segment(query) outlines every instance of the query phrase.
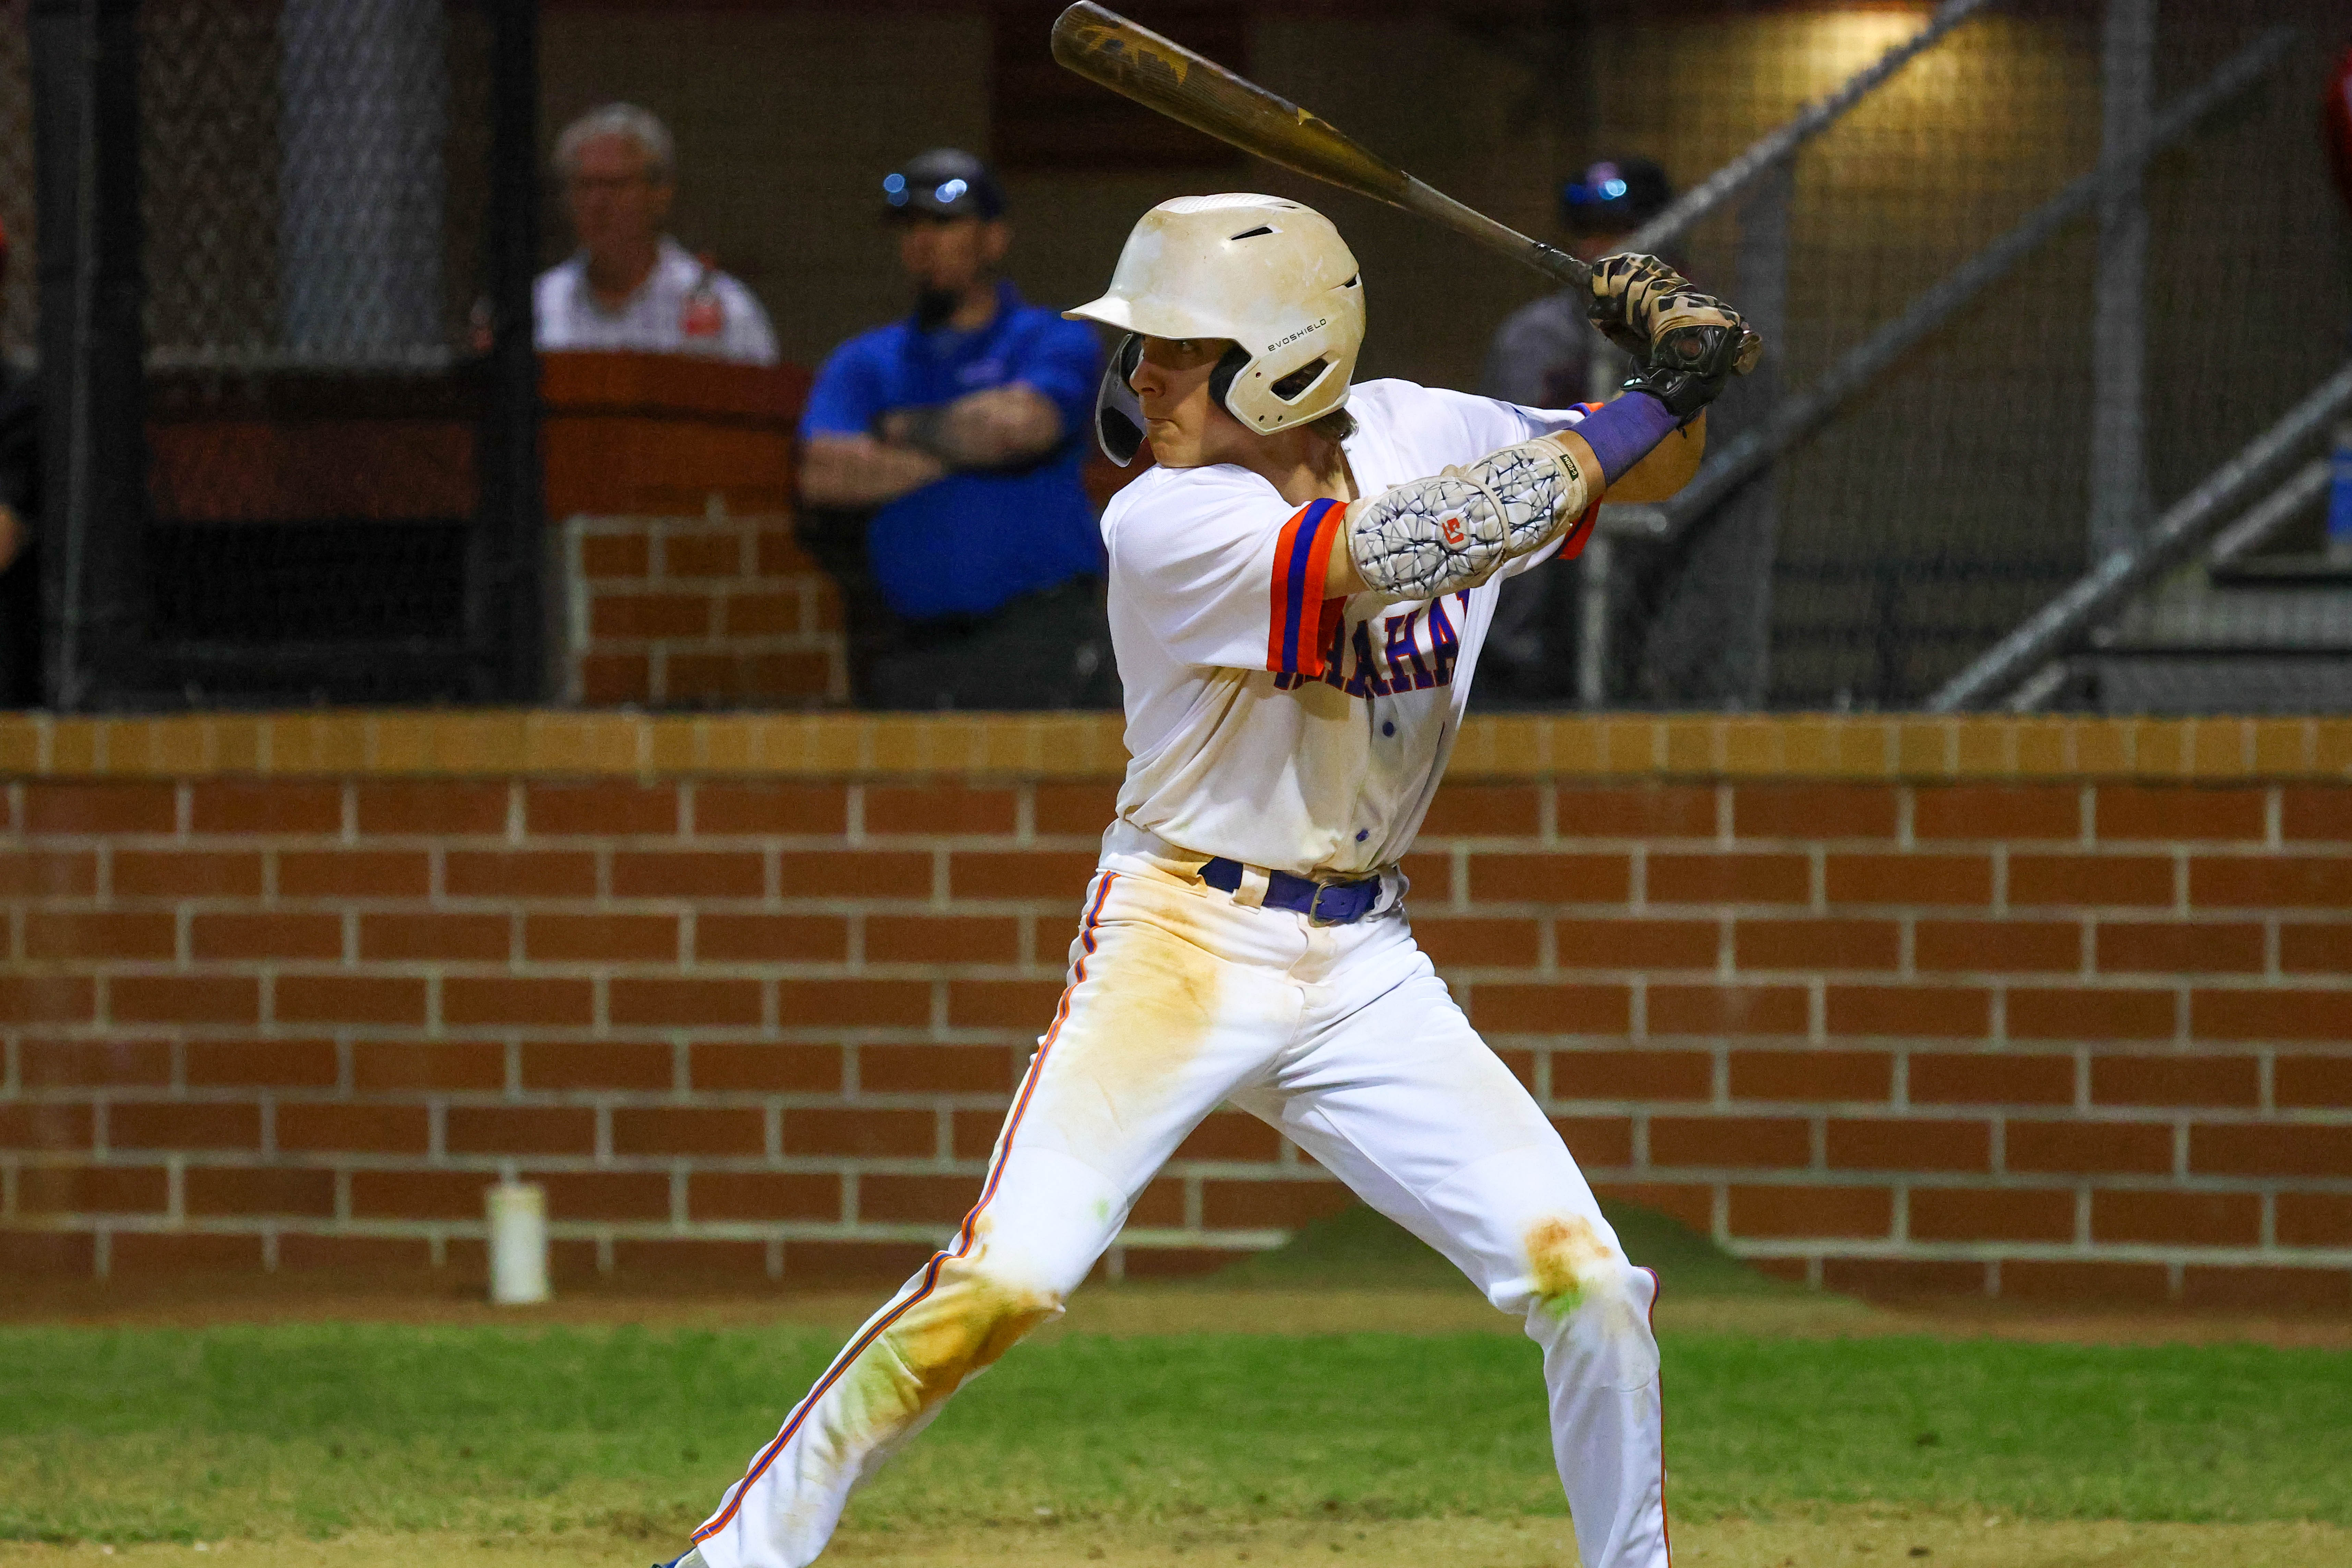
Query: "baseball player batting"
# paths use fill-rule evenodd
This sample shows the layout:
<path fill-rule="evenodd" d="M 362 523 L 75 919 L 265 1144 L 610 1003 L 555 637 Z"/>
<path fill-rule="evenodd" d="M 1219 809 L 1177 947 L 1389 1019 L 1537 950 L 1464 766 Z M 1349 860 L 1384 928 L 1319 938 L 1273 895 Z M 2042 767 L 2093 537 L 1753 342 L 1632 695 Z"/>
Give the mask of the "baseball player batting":
<path fill-rule="evenodd" d="M 1148 442 L 1159 464 L 1116 496 L 1101 521 L 1131 762 L 1070 953 L 1067 985 L 1010 1109 L 976 1202 L 955 1236 L 845 1346 L 699 1530 L 677 1568 L 794 1568 L 819 1556 L 852 1490 L 970 1379 L 1064 1307 L 1158 1169 L 1202 1116 L 1227 1100 L 1275 1125 L 1379 1210 L 1446 1256 L 1542 1347 L 1555 1455 L 1586 1568 L 1658 1568 L 1667 1563 L 1653 1275 L 1630 1264 L 1559 1132 L 1470 1026 L 1414 942 L 1398 866 L 1442 780 L 1501 579 L 1583 544 L 1602 496 L 1661 500 L 1690 475 L 1704 437 L 1696 419 L 1741 355 L 1742 321 L 1650 258 L 1614 257 L 1594 268 L 1592 319 L 1645 365 L 1606 407 L 1543 411 L 1388 379 L 1350 386 L 1367 318 L 1359 265 L 1329 221 L 1296 201 L 1222 194 L 1164 202 L 1133 229 L 1105 295 L 1067 313 L 1124 332 L 1098 396 L 1098 439 L 1124 465 Z"/>

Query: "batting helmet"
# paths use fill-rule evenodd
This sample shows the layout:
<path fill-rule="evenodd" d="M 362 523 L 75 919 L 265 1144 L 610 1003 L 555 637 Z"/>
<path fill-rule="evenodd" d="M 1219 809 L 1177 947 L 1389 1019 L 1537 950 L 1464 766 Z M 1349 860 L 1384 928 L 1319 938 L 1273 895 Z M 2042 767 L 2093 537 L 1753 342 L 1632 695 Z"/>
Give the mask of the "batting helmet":
<path fill-rule="evenodd" d="M 1143 338 L 1231 340 L 1234 343 L 1212 374 L 1211 395 L 1243 425 L 1265 434 L 1304 424 L 1342 406 L 1365 331 L 1364 297 L 1357 262 L 1328 219 L 1298 203 L 1262 195 L 1226 194 L 1173 199 L 1150 209 L 1130 232 L 1106 294 L 1065 316 L 1100 322 L 1129 333 L 1110 360 L 1097 401 L 1097 435 L 1106 453 L 1123 467 L 1132 460 L 1144 437 L 1141 410 L 1129 384 Z"/>

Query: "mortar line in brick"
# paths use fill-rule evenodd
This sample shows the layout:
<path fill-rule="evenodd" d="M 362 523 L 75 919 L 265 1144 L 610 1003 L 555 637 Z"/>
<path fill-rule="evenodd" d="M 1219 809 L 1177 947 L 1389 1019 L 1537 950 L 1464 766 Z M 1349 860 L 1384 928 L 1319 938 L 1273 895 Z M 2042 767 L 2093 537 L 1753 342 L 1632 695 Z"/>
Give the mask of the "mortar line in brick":
<path fill-rule="evenodd" d="M 2279 786 L 2273 784 L 2265 788 L 2263 796 L 2264 826 L 2263 845 L 2270 850 L 2276 851 L 2283 847 L 2283 793 Z"/>
<path fill-rule="evenodd" d="M 2077 1249 L 2087 1250 L 2091 1247 L 2091 1216 L 2092 1193 L 2088 1182 L 2076 1184 L 2074 1191 L 2074 1243 Z"/>
<path fill-rule="evenodd" d="M 174 1224 L 185 1222 L 185 1158 L 176 1154 L 168 1158 L 165 1164 L 166 1188 L 166 1218 Z"/>
<path fill-rule="evenodd" d="M 2167 1300 L 2177 1301 L 2182 1298 L 2185 1269 L 2185 1264 L 2177 1258 L 2166 1260 L 2165 1267 L 2167 1274 Z"/>
<path fill-rule="evenodd" d="M 2190 912 L 2189 893 L 2189 857 L 2185 847 L 2177 846 L 2170 851 L 2173 873 L 2173 910 L 2176 914 L 2186 915 Z"/>
<path fill-rule="evenodd" d="M 339 1167 L 332 1172 L 332 1207 L 333 1218 L 339 1226 L 348 1226 L 353 1219 L 351 1196 L 351 1182 L 352 1173 L 348 1168 Z"/>
<path fill-rule="evenodd" d="M 446 1134 L 446 1100 L 436 1098 L 427 1100 L 425 1106 L 427 1120 L 427 1149 L 425 1157 L 428 1165 L 439 1165 L 447 1160 Z"/>
<path fill-rule="evenodd" d="M 2275 1047 L 2264 1047 L 2257 1049 L 2254 1054 L 2257 1072 L 2257 1110 L 2265 1114 L 2274 1113 L 2277 1109 L 2275 1095 Z"/>
<path fill-rule="evenodd" d="M 2258 1238 L 2260 1246 L 2266 1250 L 2276 1249 L 2279 1245 L 2276 1233 L 2276 1205 L 2277 1193 L 2273 1189 L 2266 1189 L 2259 1196 Z"/>
<path fill-rule="evenodd" d="M 861 1194 L 859 1188 L 861 1173 L 855 1164 L 844 1163 L 840 1172 L 841 1211 L 838 1216 L 839 1223 L 845 1226 L 857 1224 Z"/>
<path fill-rule="evenodd" d="M 18 1201 L 18 1163 L 14 1157 L 0 1161 L 0 1217 L 16 1218 Z"/>
<path fill-rule="evenodd" d="M 1647 912 L 1648 906 L 1646 880 L 1648 846 L 1637 842 L 1631 847 L 1628 858 L 1629 878 L 1628 911 L 1637 915 Z M 1465 895 L 1463 907 L 1468 907 L 1465 875 L 1461 880 Z"/>
<path fill-rule="evenodd" d="M 101 1224 L 95 1227 L 92 1236 L 93 1251 L 92 1274 L 97 1280 L 105 1281 L 111 1278 L 111 1228 Z"/>
<path fill-rule="evenodd" d="M 1897 848 L 1907 849 L 1915 847 L 1916 825 L 1916 789 L 1911 785 L 1904 784 L 1895 787 L 1895 842 Z"/>
<path fill-rule="evenodd" d="M 1808 880 L 1808 909 L 1818 915 L 1828 909 L 1826 888 L 1826 858 L 1828 851 L 1824 846 L 1815 844 L 1808 847 L 1806 852 Z"/>
<path fill-rule="evenodd" d="M 110 1153 L 110 1100 L 102 1089 L 93 1097 L 92 1110 L 92 1133 L 91 1152 L 94 1158 L 104 1160 Z"/>
<path fill-rule="evenodd" d="M 15 1099 L 23 1093 L 20 1038 L 16 1033 L 0 1034 L 0 1097 Z"/>
<path fill-rule="evenodd" d="M 1632 978 L 1628 987 L 1628 1001 L 1629 1041 L 1637 1042 L 1646 1040 L 1648 1034 L 1646 1012 L 1648 976 L 1637 972 Z"/>
<path fill-rule="evenodd" d="M 1997 1046 L 2004 1047 L 2009 1043 L 2006 1019 L 2007 986 L 1996 984 L 1990 988 L 1988 1005 L 1988 1038 Z"/>
<path fill-rule="evenodd" d="M 1714 787 L 1715 840 L 1718 847 L 1729 847 L 1736 842 L 1733 785 L 1727 782 L 1718 782 Z"/>
<path fill-rule="evenodd" d="M 1910 1188 L 1906 1182 L 1897 1181 L 1893 1186 L 1891 1196 L 1890 1240 L 1898 1245 L 1908 1244 L 1908 1202 Z"/>
<path fill-rule="evenodd" d="M 193 785 L 185 781 L 179 781 L 173 785 L 173 826 L 171 836 L 176 838 L 184 838 L 190 835 L 193 824 Z"/>
<path fill-rule="evenodd" d="M 771 1163 L 780 1163 L 782 1158 L 782 1131 L 783 1110 L 781 1101 L 771 1099 L 761 1108 L 763 1149 L 766 1161 Z"/>

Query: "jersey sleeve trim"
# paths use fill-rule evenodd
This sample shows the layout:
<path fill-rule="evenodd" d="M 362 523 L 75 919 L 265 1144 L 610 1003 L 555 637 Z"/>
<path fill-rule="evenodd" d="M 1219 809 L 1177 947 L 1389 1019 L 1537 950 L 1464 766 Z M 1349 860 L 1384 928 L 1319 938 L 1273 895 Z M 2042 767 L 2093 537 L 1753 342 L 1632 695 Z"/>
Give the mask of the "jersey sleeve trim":
<path fill-rule="evenodd" d="M 1576 559 L 1591 537 L 1602 500 L 1597 496 L 1561 539 L 1556 557 L 1563 561 Z"/>
<path fill-rule="evenodd" d="M 1345 599 L 1327 597 L 1321 593 L 1328 578 L 1331 551 L 1340 531 L 1341 503 L 1322 498 L 1303 508 L 1285 524 L 1277 539 L 1271 584 L 1271 609 L 1266 662 L 1268 670 L 1313 678 L 1324 673 L 1324 652 L 1344 614 Z"/>

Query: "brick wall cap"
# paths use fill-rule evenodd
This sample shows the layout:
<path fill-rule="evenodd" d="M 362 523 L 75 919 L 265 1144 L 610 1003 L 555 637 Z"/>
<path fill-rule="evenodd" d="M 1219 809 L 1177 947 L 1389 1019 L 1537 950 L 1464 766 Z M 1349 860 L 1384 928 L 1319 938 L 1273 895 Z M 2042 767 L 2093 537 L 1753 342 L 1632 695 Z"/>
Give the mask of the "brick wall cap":
<path fill-rule="evenodd" d="M 742 775 L 901 778 L 1117 779 L 1127 763 L 1116 715 L 653 714 L 551 710 L 354 710 L 85 718 L 38 713 L 0 715 L 0 774 L 60 778 L 426 776 L 667 777 Z M 2118 720 L 2083 718 L 1788 715 L 1772 717 L 1489 716 L 1466 723 L 1449 770 L 1455 780 L 1692 778 L 1932 784 L 2066 779 L 2184 784 L 2352 779 L 2352 719 Z"/>

